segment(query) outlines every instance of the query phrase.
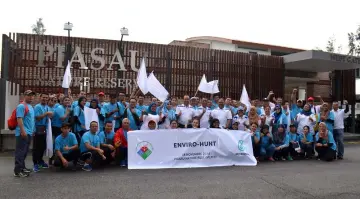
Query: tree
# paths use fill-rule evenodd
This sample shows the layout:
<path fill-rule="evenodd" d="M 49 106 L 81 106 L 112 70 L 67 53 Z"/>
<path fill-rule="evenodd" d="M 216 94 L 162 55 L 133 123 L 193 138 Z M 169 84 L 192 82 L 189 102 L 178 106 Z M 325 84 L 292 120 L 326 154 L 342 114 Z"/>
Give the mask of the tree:
<path fill-rule="evenodd" d="M 348 44 L 349 50 L 348 54 L 351 55 L 359 56 L 360 54 L 360 24 L 357 29 L 354 33 L 348 33 Z"/>
<path fill-rule="evenodd" d="M 335 44 L 336 40 L 335 40 L 334 36 L 332 37 L 330 37 L 327 43 L 326 50 L 327 52 L 334 53 L 335 49 Z"/>
<path fill-rule="evenodd" d="M 44 34 L 46 31 L 44 24 L 42 20 L 44 19 L 40 18 L 36 21 L 36 24 L 32 25 L 32 33 L 39 35 L 44 35 Z"/>

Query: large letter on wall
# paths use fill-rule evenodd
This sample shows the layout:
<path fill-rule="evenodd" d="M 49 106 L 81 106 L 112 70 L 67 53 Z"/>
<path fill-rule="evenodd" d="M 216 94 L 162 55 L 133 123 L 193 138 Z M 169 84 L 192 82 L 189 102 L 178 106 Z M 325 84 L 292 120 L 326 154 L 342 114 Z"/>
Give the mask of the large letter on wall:
<path fill-rule="evenodd" d="M 103 55 L 105 50 L 102 48 L 94 48 L 91 52 L 91 56 L 93 60 L 100 62 L 100 67 L 96 68 L 95 65 L 94 67 L 92 62 L 90 68 L 90 69 L 95 70 L 99 70 L 103 69 L 103 68 L 105 65 L 105 59 L 103 57 L 99 56 L 98 56 L 94 53 L 98 50 L 101 51 L 101 52 Z"/>
<path fill-rule="evenodd" d="M 139 71 L 138 70 L 135 65 L 136 65 L 136 55 L 137 51 L 133 50 L 130 50 L 131 58 L 131 69 L 135 72 Z"/>
<path fill-rule="evenodd" d="M 44 44 L 39 44 L 38 61 L 38 62 L 37 66 L 40 67 L 45 67 L 44 62 L 45 57 L 49 57 L 50 56 L 54 53 L 54 49 L 53 46 L 52 46 L 48 44 L 42 45 Z M 48 53 L 45 54 L 45 46 L 47 47 Z"/>
<path fill-rule="evenodd" d="M 73 62 L 77 62 L 80 63 L 80 68 L 78 69 L 86 69 L 87 71 L 88 67 L 85 64 L 83 56 L 81 52 L 80 47 L 77 46 L 75 49 L 75 51 L 70 62 L 70 64 L 71 66 Z M 79 59 L 74 59 L 77 57 Z"/>
<path fill-rule="evenodd" d="M 119 71 L 128 71 L 125 68 L 123 60 L 120 53 L 118 49 L 116 49 L 116 51 L 113 57 L 110 65 L 107 70 L 112 70 L 112 66 L 113 64 L 117 64 L 121 67 L 119 67 Z M 115 60 L 117 59 L 118 61 L 116 62 Z"/>

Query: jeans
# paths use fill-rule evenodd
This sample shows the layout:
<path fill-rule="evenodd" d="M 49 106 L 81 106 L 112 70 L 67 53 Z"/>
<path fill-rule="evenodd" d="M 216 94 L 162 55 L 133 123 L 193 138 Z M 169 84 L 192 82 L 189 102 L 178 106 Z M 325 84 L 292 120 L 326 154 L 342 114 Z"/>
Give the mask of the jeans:
<path fill-rule="evenodd" d="M 33 138 L 33 148 L 32 152 L 33 160 L 34 165 L 44 163 L 43 156 L 46 149 L 46 134 L 45 127 L 36 127 L 36 132 Z"/>
<path fill-rule="evenodd" d="M 103 160 L 101 156 L 97 151 L 93 150 L 85 152 L 84 151 L 81 155 L 81 160 L 85 161 L 86 162 L 90 161 L 92 163 L 90 163 L 91 165 L 97 167 L 95 166 L 99 166 L 101 165 Z"/>
<path fill-rule="evenodd" d="M 116 164 L 120 164 L 120 162 L 124 160 L 127 161 L 128 157 L 128 148 L 123 147 L 119 147 L 117 148 L 116 149 L 115 158 Z"/>
<path fill-rule="evenodd" d="M 289 154 L 289 147 L 284 147 L 286 148 L 283 148 L 277 151 L 275 149 L 274 157 L 276 158 L 287 157 Z"/>
<path fill-rule="evenodd" d="M 334 129 L 333 133 L 335 142 L 337 146 L 337 156 L 339 157 L 343 157 L 344 153 L 344 129 Z"/>
<path fill-rule="evenodd" d="M 275 151 L 275 146 L 272 144 L 266 147 L 261 147 L 260 150 L 260 156 L 264 157 L 269 158 L 273 156 Z"/>
<path fill-rule="evenodd" d="M 28 153 L 31 140 L 31 135 L 27 135 L 27 137 L 25 138 L 20 137 L 22 136 L 16 136 L 16 140 L 15 159 L 15 165 L 14 172 L 17 173 L 21 172 L 24 168 L 25 170 L 25 161 L 27 154 Z"/>

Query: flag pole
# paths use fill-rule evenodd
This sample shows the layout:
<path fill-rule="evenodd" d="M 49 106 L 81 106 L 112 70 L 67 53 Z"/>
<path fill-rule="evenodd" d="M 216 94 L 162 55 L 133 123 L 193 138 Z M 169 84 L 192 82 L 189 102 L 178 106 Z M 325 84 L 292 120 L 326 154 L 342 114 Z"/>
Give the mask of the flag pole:
<path fill-rule="evenodd" d="M 195 98 L 199 90 L 198 88 L 194 96 Z"/>

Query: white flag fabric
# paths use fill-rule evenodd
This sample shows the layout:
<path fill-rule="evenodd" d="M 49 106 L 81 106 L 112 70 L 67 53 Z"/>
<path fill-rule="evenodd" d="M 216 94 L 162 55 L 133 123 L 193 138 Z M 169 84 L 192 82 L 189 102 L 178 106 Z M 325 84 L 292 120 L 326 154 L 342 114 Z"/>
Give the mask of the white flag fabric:
<path fill-rule="evenodd" d="M 245 105 L 246 105 L 247 109 L 248 112 L 250 110 L 251 102 L 250 104 L 250 99 L 247 92 L 245 85 L 243 85 L 242 93 L 240 98 L 240 102 Z"/>
<path fill-rule="evenodd" d="M 53 142 L 52 127 L 50 118 L 48 118 L 47 130 L 46 141 L 46 148 L 45 155 L 50 158 L 53 156 Z"/>
<path fill-rule="evenodd" d="M 99 122 L 98 113 L 97 115 L 96 109 L 92 109 L 85 106 L 84 109 L 85 123 L 85 127 L 88 131 L 90 128 L 90 123 L 93 121 Z"/>
<path fill-rule="evenodd" d="M 148 91 L 158 99 L 163 102 L 167 99 L 169 93 L 168 92 L 157 79 L 152 72 L 148 77 L 147 81 Z"/>
<path fill-rule="evenodd" d="M 146 69 L 145 60 L 146 59 L 142 58 L 139 70 L 138 69 L 137 80 L 137 84 L 139 88 L 142 92 L 144 95 L 148 93 L 149 92 L 147 82 L 147 76 Z"/>
<path fill-rule="evenodd" d="M 198 90 L 205 93 L 214 94 L 220 92 L 218 86 L 218 80 L 210 81 L 212 82 L 207 82 L 205 74 L 204 74 L 199 85 Z"/>
<path fill-rule="evenodd" d="M 68 60 L 68 64 L 65 71 L 62 84 L 62 88 L 69 88 L 71 84 L 72 78 L 70 68 L 70 63 Z"/>

